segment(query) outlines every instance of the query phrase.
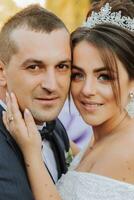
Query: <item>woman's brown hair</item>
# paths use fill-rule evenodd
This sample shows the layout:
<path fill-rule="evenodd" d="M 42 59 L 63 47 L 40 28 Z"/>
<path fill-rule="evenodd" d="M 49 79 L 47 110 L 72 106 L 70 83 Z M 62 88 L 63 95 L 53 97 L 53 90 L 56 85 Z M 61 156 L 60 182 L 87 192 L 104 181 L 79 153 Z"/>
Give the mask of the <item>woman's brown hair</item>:
<path fill-rule="evenodd" d="M 116 59 L 117 58 L 120 60 L 127 72 L 130 79 L 130 80 L 134 79 L 134 32 L 129 31 L 116 25 L 110 24 L 99 24 L 101 25 L 97 25 L 93 28 L 81 27 L 77 29 L 71 34 L 71 38 L 72 52 L 79 42 L 86 41 L 94 46 L 98 49 L 103 62 L 107 69 L 110 75 L 112 76 L 112 70 L 116 71 L 117 73 L 117 80 L 116 82 L 112 81 L 111 83 L 113 91 L 116 101 L 117 104 L 120 105 L 120 91 L 119 76 Z"/>
<path fill-rule="evenodd" d="M 87 14 L 86 19 L 91 15 L 92 11 L 98 12 L 101 8 L 102 7 L 107 3 L 109 3 L 112 8 L 112 12 L 116 12 L 121 11 L 122 15 L 125 16 L 130 16 L 128 17 L 133 18 L 134 16 L 134 1 L 132 0 L 101 0 L 97 1 L 93 1 L 91 5 L 91 7 L 88 13 Z"/>

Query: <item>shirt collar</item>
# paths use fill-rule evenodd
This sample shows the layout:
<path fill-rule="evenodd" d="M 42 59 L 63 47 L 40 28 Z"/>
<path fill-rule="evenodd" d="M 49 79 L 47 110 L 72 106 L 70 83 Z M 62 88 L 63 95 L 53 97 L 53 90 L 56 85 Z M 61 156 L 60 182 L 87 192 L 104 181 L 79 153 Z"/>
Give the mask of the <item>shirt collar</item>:
<path fill-rule="evenodd" d="M 0 99 L 0 104 L 6 111 L 7 109 L 7 107 L 5 103 L 1 100 Z"/>
<path fill-rule="evenodd" d="M 42 130 L 45 126 L 46 128 L 46 122 L 44 122 L 43 125 L 37 125 L 37 129 L 40 130 Z"/>

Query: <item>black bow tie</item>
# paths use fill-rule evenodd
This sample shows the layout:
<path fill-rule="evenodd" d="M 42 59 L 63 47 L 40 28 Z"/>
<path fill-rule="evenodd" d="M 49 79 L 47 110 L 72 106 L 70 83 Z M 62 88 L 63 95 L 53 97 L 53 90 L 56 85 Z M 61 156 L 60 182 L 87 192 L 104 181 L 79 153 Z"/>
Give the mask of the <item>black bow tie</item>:
<path fill-rule="evenodd" d="M 67 172 L 67 168 L 65 158 L 64 149 L 64 145 L 61 138 L 60 137 L 56 131 L 55 132 L 56 126 L 56 121 L 52 121 L 50 122 L 46 122 L 46 127 L 45 127 L 40 131 L 39 131 L 41 135 L 42 141 L 44 138 L 49 141 L 54 154 L 57 165 L 58 173 L 58 178 L 60 178 L 62 173 L 66 173 Z"/>
<path fill-rule="evenodd" d="M 46 126 L 44 127 L 43 128 L 43 129 L 39 131 L 41 135 L 42 141 L 45 137 L 45 139 L 50 141 L 53 137 L 53 131 L 55 127 L 55 123 L 56 125 L 55 121 L 50 121 L 52 122 L 46 122 Z"/>

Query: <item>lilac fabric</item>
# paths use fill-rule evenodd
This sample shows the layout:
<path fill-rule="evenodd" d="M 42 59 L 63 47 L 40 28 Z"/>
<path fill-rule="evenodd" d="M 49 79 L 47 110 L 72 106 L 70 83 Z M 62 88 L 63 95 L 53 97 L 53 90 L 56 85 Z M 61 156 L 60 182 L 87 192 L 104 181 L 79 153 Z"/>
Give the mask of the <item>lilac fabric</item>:
<path fill-rule="evenodd" d="M 70 111 L 69 113 L 69 105 L 68 101 L 66 101 L 64 106 L 59 116 L 60 119 L 64 125 L 66 129 L 70 139 L 71 139 L 81 148 L 83 148 L 89 141 L 91 137 L 92 133 L 92 128 L 84 122 L 80 115 L 79 114 L 73 102 L 71 100 Z"/>

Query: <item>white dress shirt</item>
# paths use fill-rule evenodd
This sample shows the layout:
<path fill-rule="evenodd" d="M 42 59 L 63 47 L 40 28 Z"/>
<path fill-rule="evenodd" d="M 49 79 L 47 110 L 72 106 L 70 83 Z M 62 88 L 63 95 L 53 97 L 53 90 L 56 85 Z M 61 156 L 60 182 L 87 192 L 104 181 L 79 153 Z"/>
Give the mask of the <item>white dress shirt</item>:
<path fill-rule="evenodd" d="M 42 153 L 43 161 L 44 161 L 52 176 L 55 182 L 57 182 L 58 178 L 58 173 L 55 159 L 54 154 L 51 148 L 50 143 L 50 142 L 45 139 L 42 141 Z M 45 124 L 44 122 L 43 126 L 37 126 L 38 130 L 42 130 Z"/>
<path fill-rule="evenodd" d="M 52 151 L 49 141 L 48 141 L 44 139 L 42 142 L 42 147 L 43 145 L 42 152 L 42 156 L 43 160 L 45 163 L 53 178 L 56 183 L 58 179 L 58 175 L 56 163 L 53 151 Z M 4 102 L 1 100 L 0 99 L 0 104 L 6 111 L 6 106 Z M 43 126 L 44 128 L 45 123 L 41 126 L 37 126 L 38 130 L 42 130 Z"/>
<path fill-rule="evenodd" d="M 6 111 L 6 107 L 7 108 L 5 103 L 1 100 L 0 99 L 0 104 Z"/>

